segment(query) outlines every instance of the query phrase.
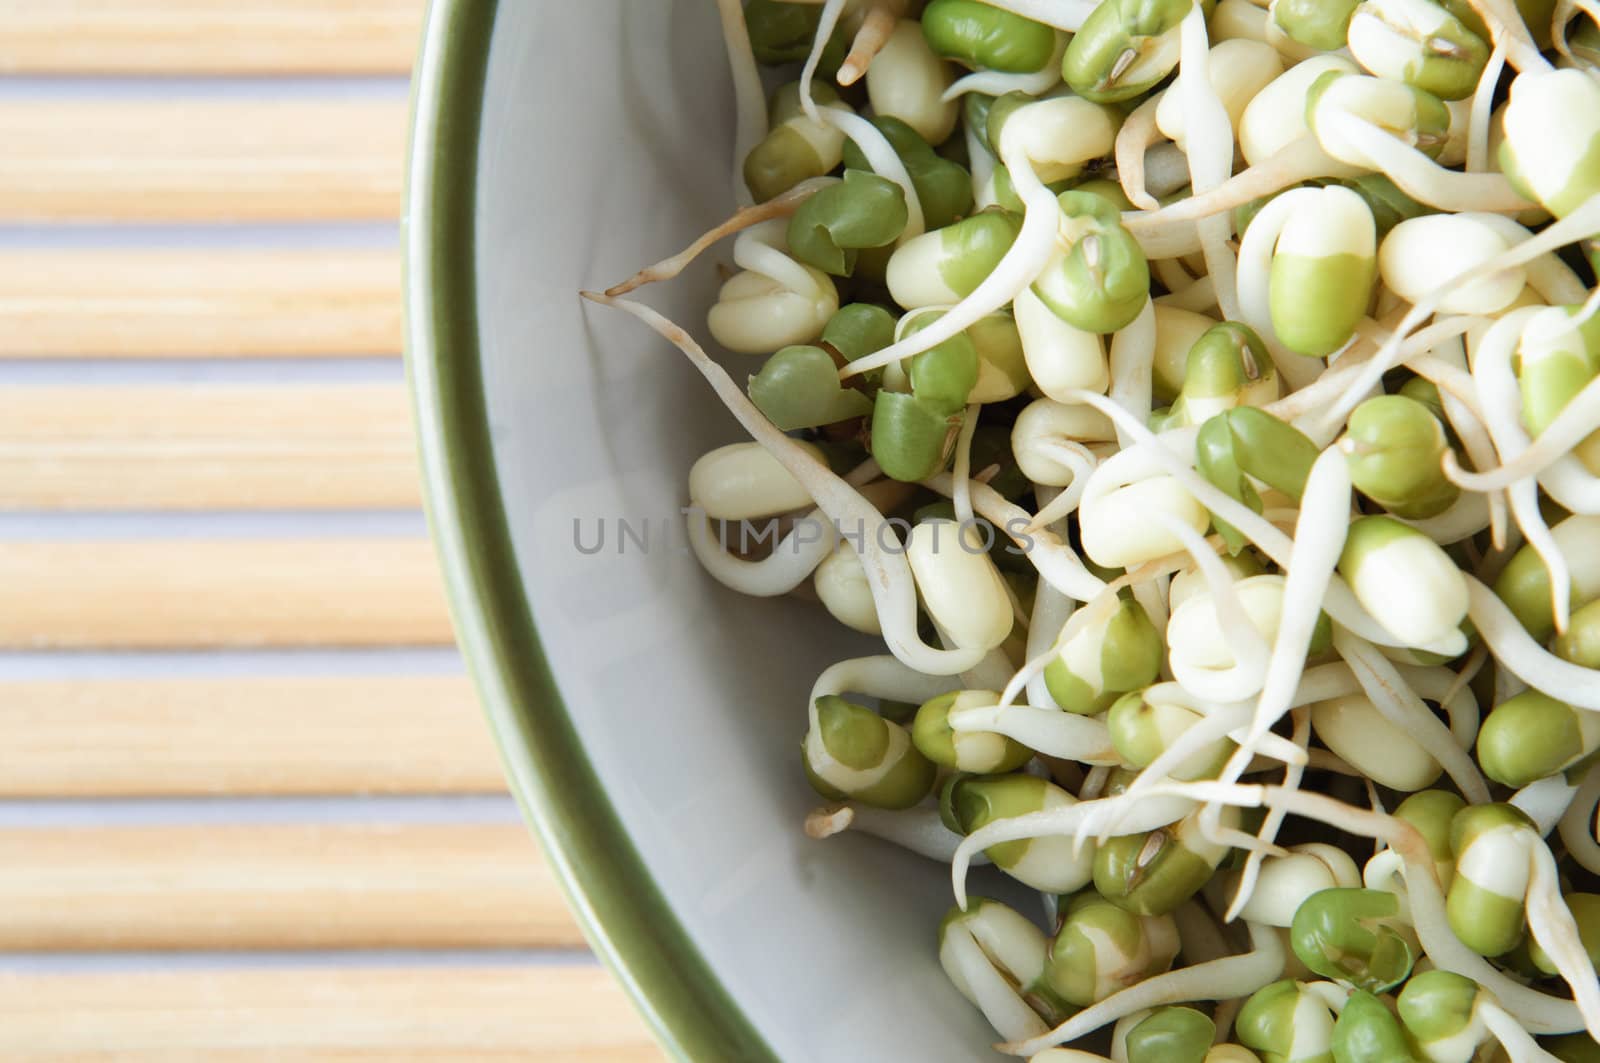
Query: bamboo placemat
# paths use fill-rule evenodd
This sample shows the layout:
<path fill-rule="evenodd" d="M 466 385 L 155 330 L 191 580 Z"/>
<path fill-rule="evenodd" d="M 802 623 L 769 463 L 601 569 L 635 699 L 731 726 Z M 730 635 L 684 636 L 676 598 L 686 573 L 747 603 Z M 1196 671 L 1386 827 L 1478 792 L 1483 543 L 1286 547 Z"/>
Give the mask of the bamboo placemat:
<path fill-rule="evenodd" d="M 408 72 L 420 30 L 422 0 L 0 0 L 0 535 L 0 1060 L 524 1059 L 546 1061 L 661 1059 L 630 1005 L 586 952 L 555 882 L 510 808 L 492 745 L 454 653 L 437 568 L 423 533 L 406 395 L 400 373 L 399 210 Z"/>

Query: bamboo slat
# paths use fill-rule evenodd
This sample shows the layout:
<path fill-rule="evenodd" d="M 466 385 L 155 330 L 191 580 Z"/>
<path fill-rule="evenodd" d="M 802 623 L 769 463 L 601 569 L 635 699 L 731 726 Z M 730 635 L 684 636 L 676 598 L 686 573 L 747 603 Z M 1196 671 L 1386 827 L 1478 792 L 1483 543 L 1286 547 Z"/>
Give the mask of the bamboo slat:
<path fill-rule="evenodd" d="M 45 648 L 203 648 L 225 646 L 296 646 L 445 645 L 452 635 L 434 552 L 426 540 L 388 539 L 313 540 L 0 542 L 0 647 Z"/>
<path fill-rule="evenodd" d="M 557 965 L 521 968 L 323 969 L 81 975 L 0 975 L 0 1058 L 36 1061 L 182 1061 L 357 1060 L 420 1061 L 515 1059 L 540 1063 L 658 1063 L 664 1059 L 618 987 L 598 967 Z"/>
<path fill-rule="evenodd" d="M 0 102 L 0 221 L 157 221 L 394 219 L 400 204 L 407 111 L 405 99 L 357 99 L 187 98 L 119 99 L 109 95 L 100 99 L 7 99 Z"/>
<path fill-rule="evenodd" d="M 520 824 L 446 824 L 387 825 L 261 825 L 0 829 L 0 949 L 9 950 L 569 947 L 583 944 L 554 878 Z"/>
<path fill-rule="evenodd" d="M 0 951 L 576 948 L 583 945 L 553 876 L 522 828 L 508 824 L 249 824 L 218 826 L 0 827 Z M 300 966 L 202 967 L 122 956 L 120 973 L 31 974 L 0 970 L 0 1060 L 531 1060 L 541 1063 L 657 1062 L 663 1057 L 611 978 L 592 964 L 383 966 L 353 954 Z M 0 799 L 187 795 L 490 792 L 504 785 L 466 679 L 454 676 L 279 675 L 0 682 Z M 0 224 L 394 221 L 400 209 L 407 107 L 394 82 L 305 93 L 261 81 L 211 90 L 192 81 L 131 89 L 120 82 L 0 95 Z M 418 502 L 404 396 L 397 386 L 0 388 L 0 510 L 401 508 Z M 448 645 L 452 631 L 429 544 L 405 539 L 195 540 L 178 537 L 140 541 L 0 542 L 0 650 Z M 401 347 L 399 252 L 313 236 L 302 248 L 232 246 L 191 229 L 93 246 L 0 249 L 0 359 L 393 356 Z M 408 70 L 426 0 L 0 0 L 0 75 L 383 75 Z"/>
<path fill-rule="evenodd" d="M 0 389 L 0 509 L 256 509 L 409 508 L 421 504 L 406 393 L 400 385 L 325 386 L 46 388 Z"/>
<path fill-rule="evenodd" d="M 419 36 L 424 0 L 163 0 L 158 4 L 147 0 L 0 0 L 0 72 L 15 74 L 402 74 L 408 72 Z"/>
<path fill-rule="evenodd" d="M 353 793 L 483 793 L 504 791 L 502 771 L 468 678 L 454 675 L 368 675 L 358 676 L 119 679 L 6 682 L 0 690 L 0 797 L 16 798 L 252 794 L 303 795 Z"/>
<path fill-rule="evenodd" d="M 164 250 L 102 249 L 0 250 L 0 357 L 149 356 L 393 355 L 401 348 L 400 262 L 395 250 L 266 250 L 231 248 Z"/>

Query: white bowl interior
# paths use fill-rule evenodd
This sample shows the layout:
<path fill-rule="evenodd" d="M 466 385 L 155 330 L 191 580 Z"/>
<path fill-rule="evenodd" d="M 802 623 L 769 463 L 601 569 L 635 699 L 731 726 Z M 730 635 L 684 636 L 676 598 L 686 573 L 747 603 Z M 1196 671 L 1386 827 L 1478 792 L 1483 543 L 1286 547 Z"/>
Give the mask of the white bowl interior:
<path fill-rule="evenodd" d="M 501 3 L 491 49 L 479 162 L 477 231 L 478 312 L 494 451 L 521 573 L 538 626 L 565 703 L 611 800 L 662 893 L 732 997 L 782 1060 L 982 1059 L 994 1034 L 948 984 L 937 965 L 934 931 L 950 900 L 947 869 L 864 838 L 807 841 L 799 828 L 805 811 L 821 803 L 798 770 L 806 690 L 826 663 L 870 649 L 804 602 L 747 600 L 712 583 L 682 547 L 680 507 L 690 462 L 710 447 L 739 438 L 739 431 L 683 357 L 625 315 L 580 303 L 578 287 L 602 287 L 679 248 L 730 210 L 732 105 L 721 38 L 712 0 L 597 0 L 581 3 Z M 648 299 L 701 336 L 716 284 L 712 255 L 680 280 L 649 291 Z M 649 529 L 647 551 L 632 540 L 619 555 L 618 520 Z M 576 547 L 574 523 L 588 549 L 604 524 L 604 549 L 589 556 Z M 731 357 L 736 378 L 752 364 Z"/>

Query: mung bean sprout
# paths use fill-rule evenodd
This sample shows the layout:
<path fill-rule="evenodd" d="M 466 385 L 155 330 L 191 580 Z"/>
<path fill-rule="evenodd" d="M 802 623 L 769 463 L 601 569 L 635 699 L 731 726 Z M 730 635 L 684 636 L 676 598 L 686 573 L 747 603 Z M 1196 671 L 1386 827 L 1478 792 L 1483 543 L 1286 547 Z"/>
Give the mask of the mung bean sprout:
<path fill-rule="evenodd" d="M 948 866 L 956 904 L 931 934 L 949 981 L 995 1028 L 998 1050 L 1048 1063 L 1393 1063 L 1596 1059 L 1600 1042 L 1600 323 L 1600 5 L 1583 0 L 960 0 L 717 0 L 737 92 L 736 211 L 685 249 L 591 299 L 630 312 L 684 353 L 751 438 L 703 456 L 688 473 L 688 543 L 713 579 L 749 596 L 812 596 L 828 617 L 888 649 L 830 666 L 806 695 L 801 769 L 824 803 L 802 818 L 813 840 L 854 831 Z M 730 269 L 707 319 L 709 335 L 749 369 L 730 374 L 683 329 L 625 295 L 693 269 L 728 237 Z M 1046 926 L 968 885 L 1043 895 Z M 777 522 L 753 551 L 736 534 L 750 521 Z M 1081 1039 L 1109 1031 L 1109 1057 Z"/>

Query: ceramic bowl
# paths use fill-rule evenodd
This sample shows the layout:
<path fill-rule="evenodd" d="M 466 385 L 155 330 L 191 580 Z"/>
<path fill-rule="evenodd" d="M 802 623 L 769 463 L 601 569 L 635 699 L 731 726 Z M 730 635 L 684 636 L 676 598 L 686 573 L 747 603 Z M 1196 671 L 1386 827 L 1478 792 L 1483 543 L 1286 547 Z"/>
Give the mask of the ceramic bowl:
<path fill-rule="evenodd" d="M 448 577 L 459 638 L 503 749 L 510 779 L 598 953 L 614 968 L 668 1049 L 689 1060 L 875 1061 L 984 1059 L 995 1036 L 946 981 L 936 960 L 936 924 L 951 902 L 947 869 L 863 838 L 806 839 L 802 816 L 820 802 L 799 771 L 807 689 L 826 664 L 868 648 L 805 602 L 743 599 L 706 579 L 681 544 L 686 472 L 697 455 L 740 434 L 686 360 L 627 316 L 580 302 L 579 287 L 603 287 L 680 247 L 731 209 L 731 94 L 713 0 L 434 0 L 417 78 L 406 241 L 409 354 L 434 532 Z M 712 261 L 649 293 L 649 301 L 701 334 L 717 280 Z"/>

